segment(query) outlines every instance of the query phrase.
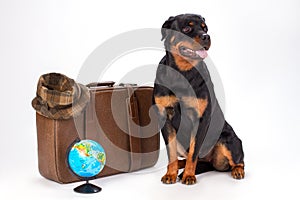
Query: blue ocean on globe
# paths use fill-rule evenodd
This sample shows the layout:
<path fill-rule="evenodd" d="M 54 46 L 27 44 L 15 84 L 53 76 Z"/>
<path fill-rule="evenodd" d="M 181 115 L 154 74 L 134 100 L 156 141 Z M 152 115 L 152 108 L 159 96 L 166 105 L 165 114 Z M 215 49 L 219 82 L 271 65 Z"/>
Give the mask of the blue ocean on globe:
<path fill-rule="evenodd" d="M 81 177 L 87 178 L 95 176 L 101 172 L 105 165 L 106 159 L 106 155 L 104 150 L 102 146 L 96 142 L 92 140 L 82 140 L 79 142 L 74 144 L 70 151 L 69 150 L 68 161 L 69 165 L 72 171 L 76 174 Z"/>

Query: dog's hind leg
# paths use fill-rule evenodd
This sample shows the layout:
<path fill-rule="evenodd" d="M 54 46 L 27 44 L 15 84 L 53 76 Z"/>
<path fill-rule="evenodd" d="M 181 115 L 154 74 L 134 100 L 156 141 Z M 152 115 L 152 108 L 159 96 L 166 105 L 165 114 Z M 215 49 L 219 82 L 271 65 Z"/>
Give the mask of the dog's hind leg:
<path fill-rule="evenodd" d="M 222 171 L 231 171 L 231 173 L 232 177 L 236 179 L 240 179 L 244 178 L 245 175 L 244 170 L 244 155 L 241 141 L 236 135 L 231 126 L 226 122 L 224 126 L 223 131 L 218 142 L 214 148 L 213 159 L 213 165 L 217 170 Z"/>

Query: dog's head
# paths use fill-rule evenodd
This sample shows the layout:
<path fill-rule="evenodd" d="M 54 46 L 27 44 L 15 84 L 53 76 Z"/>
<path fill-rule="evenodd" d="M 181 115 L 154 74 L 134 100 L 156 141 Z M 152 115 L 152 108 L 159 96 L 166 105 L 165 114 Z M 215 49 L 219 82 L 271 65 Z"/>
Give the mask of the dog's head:
<path fill-rule="evenodd" d="M 210 37 L 207 33 L 208 29 L 205 20 L 202 16 L 193 14 L 184 14 L 173 17 L 170 17 L 162 26 L 161 32 L 162 34 L 162 40 L 166 39 L 165 40 L 165 48 L 173 54 L 179 55 L 189 61 L 202 60 L 207 57 L 207 51 L 210 47 L 211 43 Z"/>

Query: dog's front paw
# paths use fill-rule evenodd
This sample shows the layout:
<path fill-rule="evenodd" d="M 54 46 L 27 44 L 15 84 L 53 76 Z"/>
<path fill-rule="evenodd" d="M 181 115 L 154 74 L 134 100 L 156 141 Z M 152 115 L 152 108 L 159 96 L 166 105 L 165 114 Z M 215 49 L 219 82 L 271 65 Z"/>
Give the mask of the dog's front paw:
<path fill-rule="evenodd" d="M 231 174 L 234 179 L 243 179 L 245 175 L 245 173 L 243 167 L 238 167 L 240 166 L 233 168 Z"/>
<path fill-rule="evenodd" d="M 196 183 L 196 177 L 193 175 L 186 175 L 188 176 L 183 176 L 182 179 L 182 183 L 188 185 L 192 185 Z"/>
<path fill-rule="evenodd" d="M 177 174 L 173 174 L 169 175 L 171 174 L 168 174 L 164 175 L 161 179 L 161 181 L 165 184 L 172 184 L 176 183 L 177 178 Z"/>

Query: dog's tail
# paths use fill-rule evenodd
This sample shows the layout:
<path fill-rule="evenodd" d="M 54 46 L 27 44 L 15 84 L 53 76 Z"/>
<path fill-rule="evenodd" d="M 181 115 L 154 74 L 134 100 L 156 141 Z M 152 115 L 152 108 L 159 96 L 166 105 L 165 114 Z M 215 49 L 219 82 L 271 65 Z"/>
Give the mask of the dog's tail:
<path fill-rule="evenodd" d="M 215 171 L 215 169 L 212 164 L 208 162 L 198 161 L 196 166 L 195 175 L 196 175 L 204 173 L 211 171 Z M 179 160 L 178 163 L 178 168 L 181 169 L 185 167 L 186 163 L 186 159 L 182 160 Z M 181 179 L 182 179 L 183 175 L 183 171 L 178 177 Z"/>

